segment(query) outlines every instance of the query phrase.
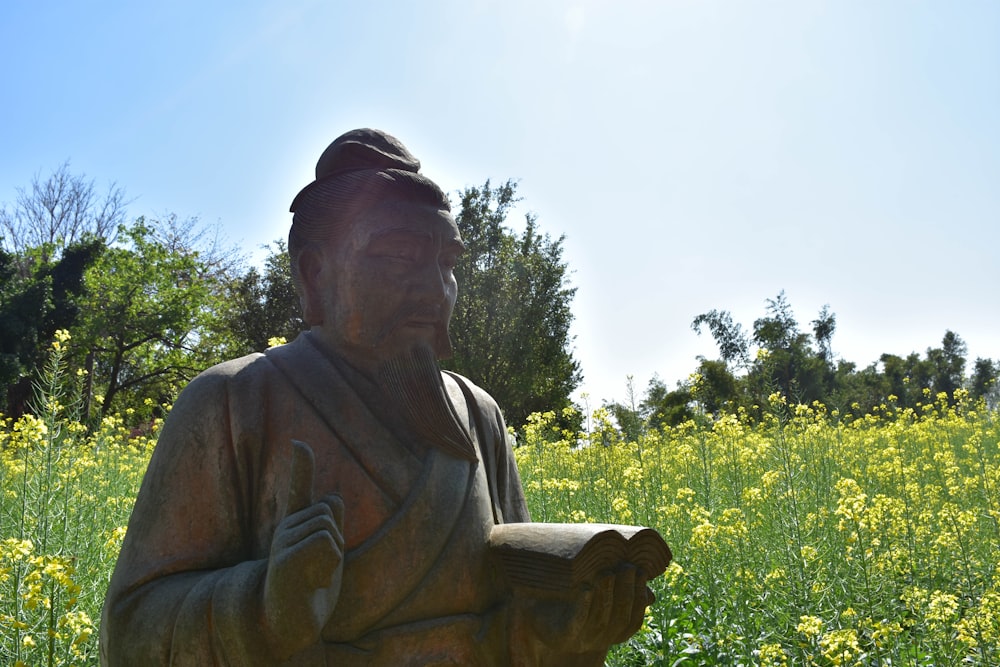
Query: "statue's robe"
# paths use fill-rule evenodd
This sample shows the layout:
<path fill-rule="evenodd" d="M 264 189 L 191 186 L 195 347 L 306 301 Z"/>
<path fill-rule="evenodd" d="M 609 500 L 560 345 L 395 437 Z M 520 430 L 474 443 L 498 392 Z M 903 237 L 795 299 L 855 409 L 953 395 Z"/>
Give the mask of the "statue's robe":
<path fill-rule="evenodd" d="M 100 632 L 103 665 L 271 665 L 260 624 L 263 583 L 273 532 L 287 511 L 292 439 L 310 444 L 316 456 L 315 495 L 337 493 L 344 499 L 345 560 L 340 598 L 322 640 L 287 662 L 296 665 L 509 665 L 504 587 L 486 551 L 488 532 L 494 523 L 530 520 L 502 418 L 494 400 L 467 380 L 444 373 L 445 387 L 461 423 L 467 425 L 480 458 L 472 463 L 410 438 L 364 394 L 342 364 L 332 362 L 306 333 L 291 344 L 216 366 L 196 378 L 179 397 L 161 434 L 140 491 L 107 596 Z"/>

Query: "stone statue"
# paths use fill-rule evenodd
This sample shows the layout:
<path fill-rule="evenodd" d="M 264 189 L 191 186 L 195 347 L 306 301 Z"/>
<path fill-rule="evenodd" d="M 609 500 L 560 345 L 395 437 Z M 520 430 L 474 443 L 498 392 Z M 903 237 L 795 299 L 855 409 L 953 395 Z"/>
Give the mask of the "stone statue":
<path fill-rule="evenodd" d="M 101 616 L 102 665 L 602 665 L 609 646 L 635 633 L 652 598 L 643 571 L 624 562 L 568 595 L 550 596 L 514 592 L 489 550 L 489 535 L 495 525 L 530 521 L 500 410 L 485 392 L 463 377 L 439 370 L 437 360 L 450 355 L 448 326 L 457 291 L 453 268 L 464 247 L 444 193 L 419 172 L 419 162 L 393 137 L 375 130 L 354 130 L 336 139 L 319 158 L 315 179 L 295 197 L 288 249 L 309 330 L 292 343 L 218 365 L 202 373 L 181 393 L 163 429 L 138 496 Z"/>

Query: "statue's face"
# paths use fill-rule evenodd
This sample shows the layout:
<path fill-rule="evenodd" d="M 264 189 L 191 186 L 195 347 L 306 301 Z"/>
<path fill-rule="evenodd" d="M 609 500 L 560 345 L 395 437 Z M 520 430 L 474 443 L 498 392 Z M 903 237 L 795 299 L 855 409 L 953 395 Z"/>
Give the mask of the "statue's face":
<path fill-rule="evenodd" d="M 308 296 L 323 321 L 312 329 L 331 347 L 359 366 L 371 366 L 421 344 L 430 346 L 440 358 L 450 352 L 447 330 L 457 294 L 457 285 L 453 271 L 458 257 L 464 249 L 456 223 L 450 213 L 432 206 L 391 200 L 367 208 L 318 252 L 304 279 Z"/>

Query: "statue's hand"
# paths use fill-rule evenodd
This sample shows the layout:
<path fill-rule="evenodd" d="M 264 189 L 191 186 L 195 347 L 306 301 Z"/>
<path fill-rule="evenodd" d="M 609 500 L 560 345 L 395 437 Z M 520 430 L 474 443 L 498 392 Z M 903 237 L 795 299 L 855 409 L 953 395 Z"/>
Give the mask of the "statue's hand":
<path fill-rule="evenodd" d="M 603 573 L 592 585 L 583 589 L 577 608 L 570 617 L 569 634 L 576 634 L 575 641 L 606 650 L 610 645 L 626 641 L 641 627 L 646 609 L 655 599 L 641 571 L 632 564 L 624 563 L 616 571 Z"/>
<path fill-rule="evenodd" d="M 655 599 L 646 582 L 646 577 L 631 563 L 622 563 L 617 569 L 600 574 L 593 582 L 580 587 L 569 597 L 522 599 L 518 601 L 521 622 L 530 625 L 530 629 L 522 627 L 522 636 L 534 635 L 538 664 L 567 665 L 603 665 L 606 654 L 611 645 L 625 641 L 641 627 L 646 609 Z"/>
<path fill-rule="evenodd" d="M 344 554 L 344 542 L 342 530 L 344 507 L 340 496 L 328 496 L 317 502 L 313 501 L 314 456 L 308 445 L 293 440 L 287 515 L 278 525 L 273 536 L 264 586 L 263 599 L 265 623 L 275 657 L 284 660 L 317 641 L 323 628 L 333 613 L 340 592 Z"/>

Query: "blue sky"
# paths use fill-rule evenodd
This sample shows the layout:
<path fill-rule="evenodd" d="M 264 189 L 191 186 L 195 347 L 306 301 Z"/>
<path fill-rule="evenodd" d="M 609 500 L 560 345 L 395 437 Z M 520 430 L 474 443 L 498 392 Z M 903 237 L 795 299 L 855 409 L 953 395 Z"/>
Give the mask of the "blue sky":
<path fill-rule="evenodd" d="M 833 352 L 864 367 L 885 352 L 905 354 L 938 345 L 946 329 L 955 330 L 969 345 L 969 357 L 1000 357 L 1000 3 L 989 1 L 691 1 L 453 0 L 342 2 L 313 0 L 135 3 L 6 1 L 0 10 L 0 202 L 10 202 L 37 172 L 44 176 L 67 160 L 103 188 L 115 181 L 132 197 L 131 214 L 197 216 L 257 258 L 260 246 L 287 233 L 291 197 L 310 180 L 319 152 L 342 131 L 361 126 L 381 127 L 403 140 L 446 191 L 513 177 L 544 232 L 565 237 L 576 295 L 575 347 L 592 407 L 604 399 L 622 400 L 630 374 L 640 394 L 654 372 L 671 385 L 695 369 L 697 355 L 718 356 L 712 340 L 690 331 L 692 318 L 714 308 L 730 310 L 745 327 L 764 313 L 765 301 L 783 289 L 805 329 L 826 303 L 838 317 Z"/>

